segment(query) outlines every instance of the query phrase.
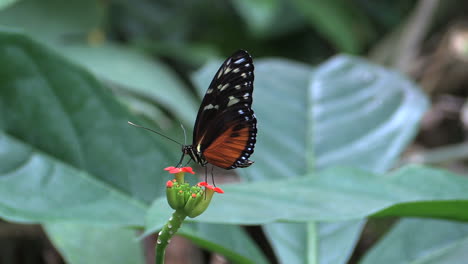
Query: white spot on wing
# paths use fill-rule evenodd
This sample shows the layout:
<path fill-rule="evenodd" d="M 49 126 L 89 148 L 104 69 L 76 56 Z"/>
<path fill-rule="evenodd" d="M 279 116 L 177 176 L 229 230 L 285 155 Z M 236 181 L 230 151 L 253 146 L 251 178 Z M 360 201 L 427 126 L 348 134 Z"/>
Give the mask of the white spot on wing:
<path fill-rule="evenodd" d="M 203 108 L 203 110 L 218 109 L 219 107 L 220 106 L 216 105 L 209 104 L 207 105 Z"/>
<path fill-rule="evenodd" d="M 224 70 L 224 74 L 225 74 L 229 73 L 232 69 L 229 67 L 228 67 Z"/>
<path fill-rule="evenodd" d="M 242 73 L 241 75 L 243 78 L 247 78 L 247 77 L 246 73 Z"/>
<path fill-rule="evenodd" d="M 244 99 L 248 99 L 248 98 L 250 95 L 250 93 L 245 93 L 243 96 Z"/>
<path fill-rule="evenodd" d="M 229 101 L 227 105 L 229 107 L 233 105 L 238 103 L 239 101 L 240 103 L 240 99 L 236 98 L 233 96 L 229 96 L 228 99 L 229 97 Z"/>
<path fill-rule="evenodd" d="M 240 71 L 239 68 L 235 68 L 233 71 L 233 73 L 238 73 Z"/>
<path fill-rule="evenodd" d="M 220 88 L 221 85 L 218 86 L 218 88 L 221 92 L 222 91 L 229 87 L 229 85 L 231 84 L 227 83 L 226 84 L 221 87 Z"/>
<path fill-rule="evenodd" d="M 241 85 L 238 85 L 234 86 L 234 88 L 238 90 L 241 89 Z"/>
<path fill-rule="evenodd" d="M 240 64 L 245 61 L 245 58 L 241 58 L 235 61 L 233 62 L 236 64 Z"/>
<path fill-rule="evenodd" d="M 209 88 L 206 93 L 208 94 L 212 93 L 213 89 L 211 88 Z"/>

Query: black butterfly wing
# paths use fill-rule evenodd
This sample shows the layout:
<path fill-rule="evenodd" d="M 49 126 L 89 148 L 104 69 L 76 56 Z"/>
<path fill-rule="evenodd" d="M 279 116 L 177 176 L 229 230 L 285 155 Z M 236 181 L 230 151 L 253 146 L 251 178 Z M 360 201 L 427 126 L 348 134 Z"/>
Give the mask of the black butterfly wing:
<path fill-rule="evenodd" d="M 257 130 L 256 126 L 257 122 L 252 108 L 251 110 L 254 75 L 254 68 L 251 57 L 246 51 L 240 50 L 236 52 L 224 62 L 216 73 L 204 97 L 200 107 L 194 127 L 193 138 L 193 147 L 210 163 L 216 166 L 227 169 L 232 169 L 238 167 L 246 167 L 254 163 L 248 159 L 254 150 Z"/>

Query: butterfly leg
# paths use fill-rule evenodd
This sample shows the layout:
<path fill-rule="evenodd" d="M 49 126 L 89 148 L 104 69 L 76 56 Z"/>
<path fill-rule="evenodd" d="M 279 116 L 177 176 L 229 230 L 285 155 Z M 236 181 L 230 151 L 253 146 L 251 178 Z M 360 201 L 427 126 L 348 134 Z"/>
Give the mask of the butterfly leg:
<path fill-rule="evenodd" d="M 214 179 L 214 173 L 213 175 L 214 166 L 212 166 L 211 172 L 211 176 L 214 187 L 216 187 L 216 185 Z"/>
<path fill-rule="evenodd" d="M 203 166 L 205 167 L 205 182 L 207 182 L 207 166 Z M 205 197 L 204 197 L 206 200 L 206 191 L 205 193 Z"/>
<path fill-rule="evenodd" d="M 176 166 L 178 168 L 180 168 L 182 163 L 185 156 L 185 153 L 182 153 L 182 155 L 180 159 L 180 160 Z"/>

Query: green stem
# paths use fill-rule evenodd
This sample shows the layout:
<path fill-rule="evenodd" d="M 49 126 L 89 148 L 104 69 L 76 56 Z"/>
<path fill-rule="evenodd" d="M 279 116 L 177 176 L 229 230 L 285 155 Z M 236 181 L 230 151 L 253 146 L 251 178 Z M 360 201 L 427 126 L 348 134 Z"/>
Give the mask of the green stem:
<path fill-rule="evenodd" d="M 156 248 L 155 263 L 158 264 L 164 264 L 165 254 L 165 250 L 170 241 L 173 236 L 177 232 L 187 215 L 181 210 L 176 210 L 172 215 L 170 219 L 162 229 L 158 236 Z"/>

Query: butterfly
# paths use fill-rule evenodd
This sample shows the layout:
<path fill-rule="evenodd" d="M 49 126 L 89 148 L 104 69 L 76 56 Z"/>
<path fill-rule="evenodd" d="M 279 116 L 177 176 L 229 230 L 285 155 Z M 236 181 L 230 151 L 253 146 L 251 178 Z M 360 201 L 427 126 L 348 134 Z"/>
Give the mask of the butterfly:
<path fill-rule="evenodd" d="M 182 146 L 182 155 L 179 167 L 185 155 L 189 155 L 192 160 L 202 166 L 209 164 L 225 169 L 245 168 L 255 163 L 248 159 L 253 153 L 256 141 L 257 129 L 257 120 L 253 110 L 251 109 L 254 77 L 254 66 L 251 56 L 245 50 L 238 50 L 224 61 L 216 73 L 206 92 L 199 109 L 193 131 L 193 144 Z"/>

